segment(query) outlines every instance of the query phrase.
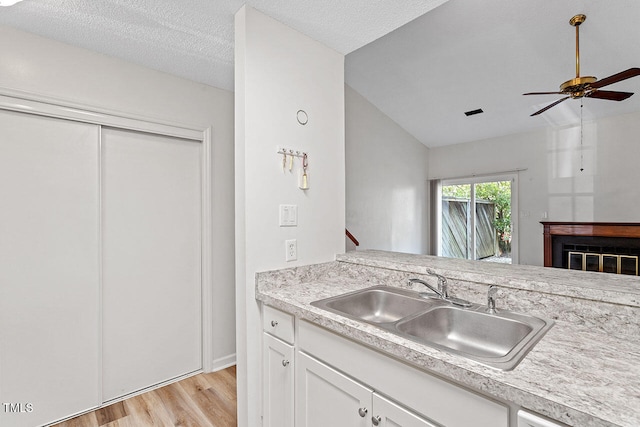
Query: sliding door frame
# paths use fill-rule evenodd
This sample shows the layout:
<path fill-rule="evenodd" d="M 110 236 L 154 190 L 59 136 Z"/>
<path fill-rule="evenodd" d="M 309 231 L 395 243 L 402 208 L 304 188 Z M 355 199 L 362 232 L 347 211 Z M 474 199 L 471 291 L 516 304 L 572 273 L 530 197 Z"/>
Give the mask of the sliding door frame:
<path fill-rule="evenodd" d="M 480 175 L 448 179 L 434 180 L 437 184 L 432 186 L 432 200 L 435 206 L 432 213 L 435 227 L 433 227 L 435 234 L 433 242 L 436 247 L 436 256 L 442 256 L 442 187 L 449 185 L 460 185 L 467 184 L 471 185 L 471 204 L 475 207 L 475 184 L 502 181 L 511 181 L 511 225 L 512 237 L 511 258 L 514 265 L 519 263 L 518 211 L 518 172 L 509 173 Z M 476 250 L 475 212 L 474 208 L 471 218 L 471 248 L 474 255 Z M 472 255 L 472 260 L 476 257 Z"/>
<path fill-rule="evenodd" d="M 104 110 L 90 106 L 4 88 L 0 88 L 0 109 L 92 124 L 193 140 L 202 144 L 201 151 L 201 235 L 202 333 L 202 371 L 209 372 L 213 370 L 213 313 L 212 248 L 213 243 L 212 228 L 212 144 L 213 128 L 189 125 L 144 117 L 131 114 Z"/>

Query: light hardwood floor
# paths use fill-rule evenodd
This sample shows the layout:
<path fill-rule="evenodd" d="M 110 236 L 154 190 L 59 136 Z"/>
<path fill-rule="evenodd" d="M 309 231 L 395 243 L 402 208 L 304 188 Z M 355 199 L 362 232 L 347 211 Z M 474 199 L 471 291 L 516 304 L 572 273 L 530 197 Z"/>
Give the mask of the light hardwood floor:
<path fill-rule="evenodd" d="M 200 374 L 128 399 L 66 421 L 52 427 L 144 427 L 148 426 L 177 427 L 229 427 L 237 425 L 236 410 L 236 370 L 234 366 L 221 371 L 205 374 Z"/>

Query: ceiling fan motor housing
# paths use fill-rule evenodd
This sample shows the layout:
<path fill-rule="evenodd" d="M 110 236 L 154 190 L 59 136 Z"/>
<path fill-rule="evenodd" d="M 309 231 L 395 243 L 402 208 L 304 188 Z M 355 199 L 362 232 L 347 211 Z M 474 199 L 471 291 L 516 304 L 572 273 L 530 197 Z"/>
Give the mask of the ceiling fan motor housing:
<path fill-rule="evenodd" d="M 565 82 L 560 85 L 560 92 L 566 93 L 570 95 L 574 98 L 579 98 L 585 95 L 585 92 L 590 89 L 590 85 L 596 82 L 598 78 L 591 76 L 582 76 L 569 80 Z"/>

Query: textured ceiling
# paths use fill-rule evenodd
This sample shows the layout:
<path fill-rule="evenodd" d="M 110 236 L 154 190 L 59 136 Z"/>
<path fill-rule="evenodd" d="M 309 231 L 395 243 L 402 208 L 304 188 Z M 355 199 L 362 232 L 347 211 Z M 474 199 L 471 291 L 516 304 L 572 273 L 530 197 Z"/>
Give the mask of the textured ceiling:
<path fill-rule="evenodd" d="M 0 23 L 63 42 L 124 59 L 135 63 L 224 89 L 233 90 L 233 63 L 234 14 L 246 1 L 240 0 L 26 0 L 14 6 L 0 9 Z M 342 53 L 346 54 L 374 40 L 414 19 L 446 1 L 442 0 L 250 0 L 247 4 L 304 33 Z"/>
<path fill-rule="evenodd" d="M 561 83 L 574 77 L 575 58 L 574 29 L 567 22 L 576 13 L 587 13 L 587 20 L 581 27 L 581 73 L 602 78 L 631 67 L 640 67 L 640 1 L 635 0 L 323 0 L 251 0 L 246 3 L 346 55 L 346 82 L 427 146 L 434 147 L 530 131 L 549 126 L 564 126 L 579 123 L 580 101 L 570 100 L 533 119 L 528 115 L 557 99 L 554 95 L 525 97 L 520 94 L 531 91 L 555 91 Z M 245 2 L 241 0 L 26 0 L 14 6 L 0 9 L 0 23 L 217 87 L 233 90 L 233 15 Z M 584 120 L 640 111 L 640 76 L 606 88 L 639 93 L 624 102 L 585 99 Z M 466 117 L 463 112 L 482 107 L 484 114 Z"/>
<path fill-rule="evenodd" d="M 575 125 L 580 122 L 580 100 L 568 100 L 535 118 L 528 115 L 560 98 L 558 95 L 522 96 L 526 91 L 557 91 L 561 83 L 575 77 L 575 29 L 569 25 L 569 19 L 579 13 L 587 14 L 587 20 L 580 28 L 580 48 L 581 74 L 602 78 L 632 67 L 640 67 L 640 2 L 636 0 L 494 0 L 488 1 L 466 0 L 452 0 L 378 40 L 348 55 L 346 59 L 346 81 L 356 90 L 427 146 L 434 147 L 525 132 L 545 127 Z M 640 111 L 640 76 L 606 87 L 610 90 L 637 92 L 630 99 L 620 102 L 585 98 L 583 112 L 585 121 L 601 117 Z M 483 108 L 484 114 L 466 117 L 463 112 Z"/>

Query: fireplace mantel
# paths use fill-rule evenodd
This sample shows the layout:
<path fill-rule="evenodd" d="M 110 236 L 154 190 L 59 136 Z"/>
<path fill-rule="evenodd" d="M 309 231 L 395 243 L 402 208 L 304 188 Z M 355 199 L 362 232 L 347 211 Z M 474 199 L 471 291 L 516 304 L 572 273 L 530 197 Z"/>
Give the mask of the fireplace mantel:
<path fill-rule="evenodd" d="M 549 267 L 553 266 L 552 257 L 552 236 L 576 236 L 599 237 L 613 237 L 640 238 L 640 223 L 617 223 L 595 222 L 553 222 L 543 221 L 544 231 L 544 266 Z"/>

